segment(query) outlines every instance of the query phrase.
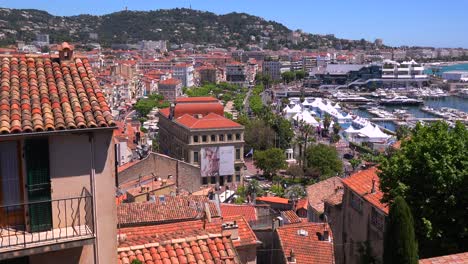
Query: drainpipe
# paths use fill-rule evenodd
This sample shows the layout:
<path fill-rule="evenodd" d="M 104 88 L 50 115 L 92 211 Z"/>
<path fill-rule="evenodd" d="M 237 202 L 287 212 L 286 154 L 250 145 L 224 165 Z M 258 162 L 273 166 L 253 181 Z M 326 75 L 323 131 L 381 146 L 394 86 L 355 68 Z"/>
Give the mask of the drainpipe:
<path fill-rule="evenodd" d="M 98 224 L 97 223 L 97 216 L 96 195 L 96 189 L 95 182 L 96 184 L 95 175 L 95 146 L 94 135 L 93 133 L 89 133 L 90 153 L 90 160 L 91 158 L 90 167 L 90 182 L 92 198 L 93 204 L 92 203 L 93 211 L 93 217 L 94 233 L 95 237 L 97 237 Z M 95 264 L 99 264 L 99 257 L 98 242 L 96 238 L 95 240 L 94 247 L 94 262 Z"/>

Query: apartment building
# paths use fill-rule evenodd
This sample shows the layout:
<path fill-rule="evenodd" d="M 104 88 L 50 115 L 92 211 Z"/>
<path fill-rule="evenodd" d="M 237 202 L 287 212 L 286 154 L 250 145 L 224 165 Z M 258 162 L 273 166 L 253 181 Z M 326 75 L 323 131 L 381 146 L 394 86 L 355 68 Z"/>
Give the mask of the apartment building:
<path fill-rule="evenodd" d="M 174 65 L 172 69 L 173 71 L 173 77 L 180 80 L 183 87 L 190 87 L 194 86 L 194 68 L 192 64 L 183 63 L 179 63 L 179 64 Z"/>
<path fill-rule="evenodd" d="M 244 126 L 224 117 L 224 107 L 216 98 L 208 97 L 194 97 L 192 98 L 180 98 L 169 108 L 161 109 L 159 113 L 159 128 L 160 148 L 162 153 L 177 159 L 182 160 L 200 167 L 202 179 L 202 184 L 218 184 L 222 186 L 230 184 L 235 184 L 240 182 L 244 164 Z"/>
<path fill-rule="evenodd" d="M 170 102 L 174 102 L 176 99 L 182 95 L 182 83 L 179 79 L 171 78 L 169 79 L 163 80 L 159 82 L 158 86 L 158 90 L 159 94 L 163 95 L 164 99 Z"/>
<path fill-rule="evenodd" d="M 267 60 L 263 62 L 262 68 L 263 74 L 270 76 L 271 79 L 274 80 L 281 80 L 281 72 L 282 64 L 280 61 L 276 60 Z"/>
<path fill-rule="evenodd" d="M 218 83 L 218 76 L 219 74 L 217 68 L 212 66 L 203 66 L 198 69 L 199 75 L 199 82 L 200 84 L 207 83 Z"/>
<path fill-rule="evenodd" d="M 0 263 L 106 263 L 114 257 L 117 249 L 116 233 L 116 209 L 114 196 L 115 166 L 114 149 L 111 143 L 114 124 L 110 110 L 89 63 L 88 58 L 73 58 L 73 47 L 66 43 L 60 45 L 59 56 L 48 57 L 28 55 L 1 57 L 0 134 Z"/>
<path fill-rule="evenodd" d="M 227 64 L 226 67 L 226 80 L 228 83 L 235 84 L 242 86 L 246 86 L 248 85 L 247 78 L 247 69 L 245 64 L 236 62 L 232 62 L 234 63 Z"/>
<path fill-rule="evenodd" d="M 342 229 L 342 246 L 341 251 L 343 259 L 337 260 L 337 263 L 358 263 L 361 256 L 361 250 L 369 240 L 370 252 L 377 261 L 382 261 L 383 251 L 383 244 L 385 223 L 389 210 L 388 205 L 380 203 L 383 194 L 379 188 L 379 180 L 376 166 L 368 169 L 360 171 L 343 180 L 344 191 L 342 199 L 341 212 L 342 220 L 341 218 L 342 227 L 337 229 Z"/>

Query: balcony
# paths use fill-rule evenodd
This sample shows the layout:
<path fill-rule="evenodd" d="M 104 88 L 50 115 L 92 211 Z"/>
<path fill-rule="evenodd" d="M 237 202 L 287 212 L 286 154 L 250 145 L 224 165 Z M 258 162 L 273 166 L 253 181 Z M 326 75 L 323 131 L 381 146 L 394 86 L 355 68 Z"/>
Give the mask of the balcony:
<path fill-rule="evenodd" d="M 94 238 L 94 234 L 92 196 L 88 193 L 77 197 L 16 204 L 4 206 L 0 205 L 0 255 L 7 252 L 39 247 L 68 242 L 75 242 Z"/>

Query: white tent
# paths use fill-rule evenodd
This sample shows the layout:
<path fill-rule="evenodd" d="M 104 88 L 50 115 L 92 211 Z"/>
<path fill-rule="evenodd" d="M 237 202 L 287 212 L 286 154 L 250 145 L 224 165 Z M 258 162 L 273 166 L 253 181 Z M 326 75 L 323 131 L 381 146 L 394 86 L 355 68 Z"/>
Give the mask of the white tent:
<path fill-rule="evenodd" d="M 289 106 L 284 109 L 283 111 L 285 115 L 286 118 L 289 119 L 298 113 L 302 112 L 301 106 L 298 103 L 291 108 Z"/>

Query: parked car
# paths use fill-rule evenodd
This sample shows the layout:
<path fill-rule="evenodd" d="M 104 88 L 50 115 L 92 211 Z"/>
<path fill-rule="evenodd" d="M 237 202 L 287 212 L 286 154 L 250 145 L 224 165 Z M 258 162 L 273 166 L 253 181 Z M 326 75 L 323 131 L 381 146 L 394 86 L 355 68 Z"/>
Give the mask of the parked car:
<path fill-rule="evenodd" d="M 345 153 L 343 156 L 343 158 L 350 160 L 354 158 L 354 155 L 351 153 Z"/>

